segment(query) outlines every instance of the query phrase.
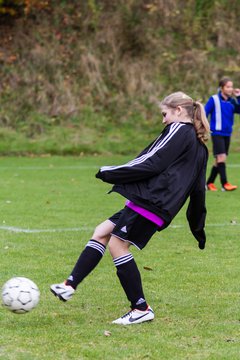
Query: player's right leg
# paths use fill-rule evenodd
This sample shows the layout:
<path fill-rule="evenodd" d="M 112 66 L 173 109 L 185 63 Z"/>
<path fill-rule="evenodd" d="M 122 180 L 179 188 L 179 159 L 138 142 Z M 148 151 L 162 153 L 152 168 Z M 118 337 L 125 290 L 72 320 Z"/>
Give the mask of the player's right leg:
<path fill-rule="evenodd" d="M 218 190 L 214 183 L 216 178 L 218 174 L 218 167 L 216 161 L 215 164 L 212 166 L 210 174 L 207 180 L 206 186 L 206 190 L 215 191 L 217 191 Z"/>
<path fill-rule="evenodd" d="M 85 248 L 80 255 L 70 275 L 67 280 L 61 283 L 51 285 L 50 289 L 53 294 L 63 301 L 70 300 L 75 292 L 77 287 L 82 280 L 96 267 L 102 258 L 104 254 L 112 231 L 115 225 L 111 220 L 107 220 L 102 223 L 96 227 L 92 237 L 87 244 Z"/>

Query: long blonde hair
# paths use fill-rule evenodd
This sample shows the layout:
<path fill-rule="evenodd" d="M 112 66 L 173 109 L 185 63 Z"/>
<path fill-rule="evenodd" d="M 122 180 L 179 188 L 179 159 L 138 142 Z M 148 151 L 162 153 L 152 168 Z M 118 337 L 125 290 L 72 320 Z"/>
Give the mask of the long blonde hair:
<path fill-rule="evenodd" d="M 164 98 L 164 99 L 160 104 L 160 106 L 164 105 L 170 108 L 176 108 L 179 106 L 183 107 L 186 110 L 187 114 L 192 120 L 198 138 L 203 144 L 207 141 L 209 137 L 209 125 L 208 121 L 206 117 L 205 110 L 201 102 L 195 101 L 190 97 L 183 92 L 179 91 L 171 94 Z"/>

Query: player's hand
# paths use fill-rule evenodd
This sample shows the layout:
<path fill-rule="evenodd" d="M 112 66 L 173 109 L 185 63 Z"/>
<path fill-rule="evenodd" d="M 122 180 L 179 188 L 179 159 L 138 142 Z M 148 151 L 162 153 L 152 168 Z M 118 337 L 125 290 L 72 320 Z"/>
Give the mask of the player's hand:
<path fill-rule="evenodd" d="M 237 88 L 233 90 L 233 94 L 236 96 L 240 96 L 240 89 L 238 88 Z"/>
<path fill-rule="evenodd" d="M 197 241 L 198 241 L 198 245 L 199 249 L 204 250 L 206 242 L 206 235 L 204 229 L 201 230 L 193 231 L 193 234 Z"/>

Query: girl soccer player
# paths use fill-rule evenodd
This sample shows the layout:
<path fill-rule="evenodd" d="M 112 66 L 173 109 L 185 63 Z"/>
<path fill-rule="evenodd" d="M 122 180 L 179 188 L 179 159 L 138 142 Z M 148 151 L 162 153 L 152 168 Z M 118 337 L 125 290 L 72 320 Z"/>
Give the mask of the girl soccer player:
<path fill-rule="evenodd" d="M 92 237 L 81 254 L 66 282 L 51 285 L 51 292 L 62 301 L 66 301 L 71 298 L 80 282 L 94 269 L 101 259 L 108 245 L 122 287 L 131 305 L 131 310 L 121 317 L 112 322 L 116 324 L 128 325 L 153 320 L 155 314 L 145 299 L 142 285 L 140 272 L 129 249 L 131 244 L 142 250 L 156 231 L 160 231 L 168 226 L 187 200 L 188 199 L 187 217 L 192 233 L 198 242 L 199 249 L 204 249 L 206 239 L 204 230 L 206 213 L 205 200 L 205 178 L 208 154 L 205 144 L 208 136 L 209 128 L 203 105 L 180 91 L 166 97 L 160 104 L 165 127 L 162 133 L 133 160 L 125 164 L 117 166 L 103 166 L 95 176 L 106 182 L 114 184 L 112 190 L 126 198 L 125 208 L 120 211 L 96 227 Z"/>
<path fill-rule="evenodd" d="M 240 89 L 233 89 L 233 82 L 227 77 L 223 77 L 219 83 L 219 93 L 211 96 L 205 106 L 206 116 L 211 116 L 210 123 L 211 135 L 213 146 L 213 153 L 215 158 L 215 162 L 211 170 L 210 176 L 207 181 L 207 189 L 211 191 L 216 191 L 218 190 L 214 183 L 215 179 L 219 173 L 223 192 L 224 191 L 234 191 L 238 186 L 230 184 L 227 180 L 226 169 L 226 161 L 228 153 L 234 120 L 234 113 L 240 113 Z M 236 95 L 237 99 L 233 98 L 232 95 Z"/>

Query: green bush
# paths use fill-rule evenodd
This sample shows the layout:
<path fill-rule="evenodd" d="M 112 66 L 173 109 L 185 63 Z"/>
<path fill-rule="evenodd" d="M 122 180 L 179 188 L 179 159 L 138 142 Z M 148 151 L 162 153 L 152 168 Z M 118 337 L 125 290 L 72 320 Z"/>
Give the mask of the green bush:
<path fill-rule="evenodd" d="M 181 90 L 204 102 L 210 95 L 216 91 L 219 78 L 223 75 L 230 75 L 237 87 L 240 82 L 239 59 L 240 43 L 236 41 L 239 26 L 238 7 L 238 0 L 231 1 L 231 7 L 226 1 L 192 0 L 185 2 L 175 0 L 170 2 L 161 1 L 144 3 L 137 0 L 112 2 L 106 0 L 70 1 L 63 0 L 39 1 L 8 1 L 8 4 L 21 6 L 29 16 L 17 16 L 2 31 L 2 44 L 0 52 L 1 77 L 0 92 L 0 125 L 22 134 L 27 140 L 45 137 L 58 127 L 65 128 L 68 134 L 73 127 L 80 140 L 83 130 L 90 136 L 95 147 L 100 140 L 94 141 L 101 132 L 113 133 L 112 129 L 117 127 L 114 145 L 107 147 L 123 150 L 118 143 L 129 138 L 127 134 L 137 127 L 137 131 L 143 129 L 147 138 L 150 134 L 158 133 L 160 120 L 156 100 L 174 91 Z M 0 7 L 5 6 L 7 2 L 1 0 Z M 99 150 L 104 148 L 99 143 Z"/>

